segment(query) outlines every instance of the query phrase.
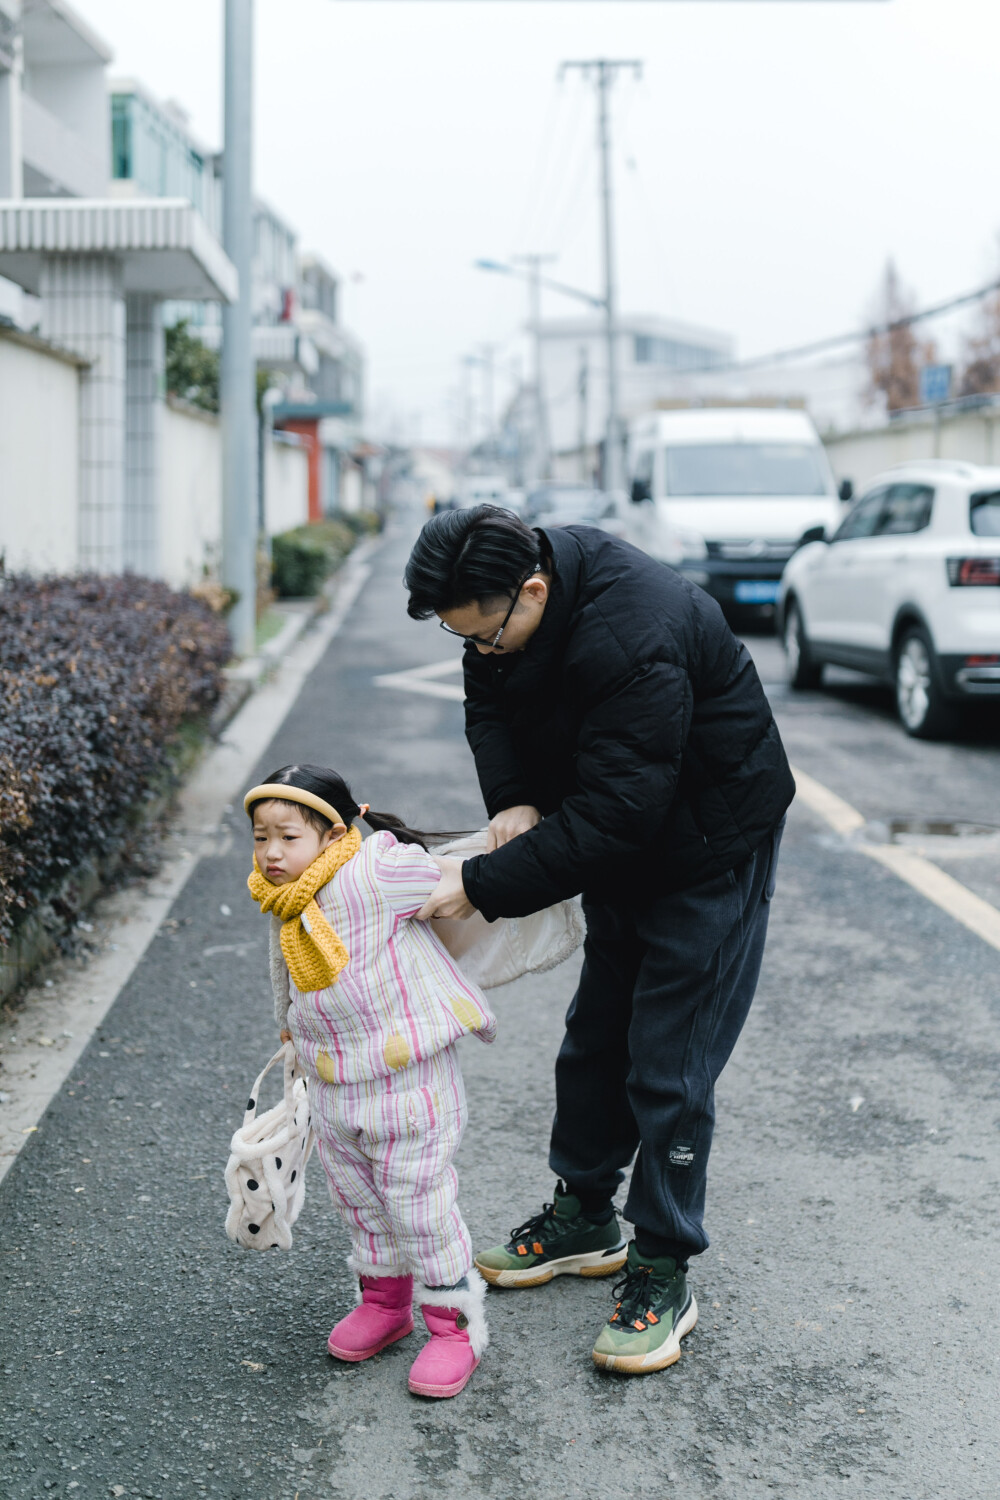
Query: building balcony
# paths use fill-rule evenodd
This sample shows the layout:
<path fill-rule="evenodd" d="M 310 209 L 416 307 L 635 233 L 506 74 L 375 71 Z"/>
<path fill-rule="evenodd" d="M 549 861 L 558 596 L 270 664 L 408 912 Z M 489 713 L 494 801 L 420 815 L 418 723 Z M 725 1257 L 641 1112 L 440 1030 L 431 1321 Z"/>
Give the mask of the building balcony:
<path fill-rule="evenodd" d="M 78 133 L 67 126 L 26 91 L 21 97 L 22 123 L 22 148 L 25 196 L 29 198 L 57 197 L 104 198 L 108 189 L 106 164 L 89 149 Z"/>

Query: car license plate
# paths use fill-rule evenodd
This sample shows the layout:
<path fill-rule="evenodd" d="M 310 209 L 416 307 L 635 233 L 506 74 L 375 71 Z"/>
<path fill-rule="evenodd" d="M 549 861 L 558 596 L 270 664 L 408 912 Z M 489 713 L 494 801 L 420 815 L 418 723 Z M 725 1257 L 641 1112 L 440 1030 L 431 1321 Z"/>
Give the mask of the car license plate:
<path fill-rule="evenodd" d="M 735 598 L 738 603 L 757 604 L 773 604 L 777 599 L 780 583 L 776 580 L 749 580 L 735 583 Z"/>

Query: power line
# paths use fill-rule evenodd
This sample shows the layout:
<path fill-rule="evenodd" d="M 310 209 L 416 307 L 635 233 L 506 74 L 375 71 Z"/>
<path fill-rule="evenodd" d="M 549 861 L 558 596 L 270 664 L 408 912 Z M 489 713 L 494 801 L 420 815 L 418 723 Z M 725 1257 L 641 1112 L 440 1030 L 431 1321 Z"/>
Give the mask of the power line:
<path fill-rule="evenodd" d="M 848 333 L 829 337 L 809 343 L 725 364 L 695 366 L 685 370 L 684 374 L 718 373 L 722 371 L 738 371 L 801 358 L 886 335 L 976 302 L 1000 290 L 1000 279 L 973 291 L 967 292 L 943 302 L 891 321 Z"/>

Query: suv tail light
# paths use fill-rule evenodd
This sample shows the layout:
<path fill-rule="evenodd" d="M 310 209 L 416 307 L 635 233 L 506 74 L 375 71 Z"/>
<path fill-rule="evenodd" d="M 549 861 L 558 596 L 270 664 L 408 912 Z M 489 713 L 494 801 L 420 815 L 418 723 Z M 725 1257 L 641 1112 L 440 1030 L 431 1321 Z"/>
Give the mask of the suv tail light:
<path fill-rule="evenodd" d="M 947 560 L 948 581 L 951 586 L 1000 586 L 1000 557 L 981 557 L 951 558 Z"/>

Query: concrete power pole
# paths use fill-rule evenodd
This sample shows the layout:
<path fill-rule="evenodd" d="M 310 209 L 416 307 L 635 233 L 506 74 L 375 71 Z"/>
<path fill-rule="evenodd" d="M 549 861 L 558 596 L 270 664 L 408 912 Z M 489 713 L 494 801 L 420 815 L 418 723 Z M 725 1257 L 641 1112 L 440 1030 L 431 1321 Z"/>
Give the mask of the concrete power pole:
<path fill-rule="evenodd" d="M 549 254 L 530 253 L 511 257 L 511 263 L 525 265 L 528 271 L 529 295 L 529 321 L 533 334 L 533 384 L 535 423 L 535 443 L 534 460 L 537 470 L 536 479 L 543 480 L 550 478 L 550 462 L 548 448 L 548 433 L 542 363 L 541 308 L 541 269 L 543 265 L 555 261 L 557 256 Z"/>
<path fill-rule="evenodd" d="M 251 285 L 253 220 L 251 179 L 253 0 L 225 0 L 225 22 L 223 198 L 223 245 L 239 276 L 238 302 L 223 307 L 223 338 L 220 377 L 220 406 L 223 443 L 223 583 L 239 595 L 229 619 L 237 654 L 251 655 L 255 647 L 256 582 L 255 388 L 252 340 L 252 289 Z"/>
<path fill-rule="evenodd" d="M 559 76 L 571 69 L 580 69 L 587 78 L 593 77 L 597 83 L 603 236 L 605 333 L 607 350 L 607 417 L 604 471 L 604 489 L 618 490 L 624 487 L 623 447 L 619 405 L 616 333 L 616 300 L 608 92 L 617 70 L 628 69 L 636 79 L 642 77 L 642 62 L 635 60 L 597 60 L 563 62 Z"/>
<path fill-rule="evenodd" d="M 495 370 L 496 344 L 482 344 L 478 358 L 482 374 L 482 400 L 485 425 L 485 434 L 484 447 L 491 461 L 495 466 L 498 454 L 498 445 L 495 427 Z"/>
<path fill-rule="evenodd" d="M 579 347 L 579 362 L 577 388 L 578 402 L 578 438 L 579 460 L 579 477 L 582 483 L 589 478 L 587 458 L 589 358 L 588 345 L 584 344 Z"/>

